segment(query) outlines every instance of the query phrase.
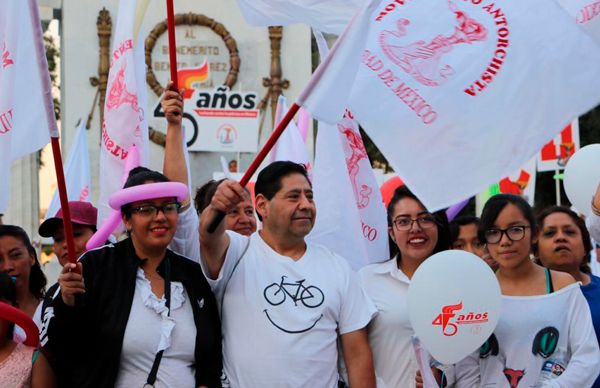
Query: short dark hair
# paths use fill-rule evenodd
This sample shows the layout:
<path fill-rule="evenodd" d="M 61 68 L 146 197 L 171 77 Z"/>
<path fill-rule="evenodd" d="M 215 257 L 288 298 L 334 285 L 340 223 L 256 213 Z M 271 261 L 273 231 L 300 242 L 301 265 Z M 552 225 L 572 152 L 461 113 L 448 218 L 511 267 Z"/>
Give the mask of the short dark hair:
<path fill-rule="evenodd" d="M 576 213 L 567 207 L 561 206 L 551 206 L 541 211 L 537 216 L 537 220 L 540 230 L 543 226 L 545 219 L 549 216 L 556 213 L 562 213 L 568 215 L 579 229 L 581 233 L 582 243 L 584 248 L 585 254 L 579 267 L 580 271 L 588 274 L 592 273 L 589 264 L 591 257 L 592 246 L 590 234 L 583 219 Z M 538 242 L 533 245 L 533 250 L 536 257 L 538 256 L 539 252 Z"/>
<path fill-rule="evenodd" d="M 5 301 L 14 306 L 17 304 L 16 296 L 16 292 L 15 281 L 6 273 L 0 271 L 0 300 Z M 11 323 L 8 329 L 7 336 L 8 340 L 13 338 L 14 328 L 14 323 Z"/>
<path fill-rule="evenodd" d="M 440 210 L 432 213 L 436 221 L 436 225 L 438 234 L 438 238 L 437 243 L 432 253 L 433 254 L 450 249 L 450 236 L 448 220 L 445 210 Z M 427 209 L 418 198 L 404 185 L 396 188 L 396 189 L 388 205 L 387 212 L 388 227 L 393 228 L 393 221 L 392 219 L 395 205 L 402 199 L 409 198 L 416 200 L 423 208 Z M 390 254 L 390 259 L 398 255 L 401 259 L 401 253 L 392 239 L 388 235 L 389 240 Z"/>
<path fill-rule="evenodd" d="M 43 297 L 45 292 L 45 287 L 47 283 L 47 280 L 41 268 L 41 266 L 38 260 L 36 251 L 31 242 L 28 235 L 21 227 L 14 225 L 0 225 L 0 237 L 10 236 L 20 240 L 26 248 L 30 256 L 34 257 L 34 265 L 30 268 L 29 285 L 29 291 L 38 299 Z"/>
<path fill-rule="evenodd" d="M 262 195 L 268 200 L 271 200 L 282 187 L 282 179 L 293 174 L 300 174 L 305 177 L 309 184 L 312 185 L 305 166 L 304 165 L 289 161 L 276 161 L 265 167 L 258 175 L 254 190 L 255 196 Z M 261 222 L 262 218 L 257 210 L 257 216 Z"/>
<path fill-rule="evenodd" d="M 128 177 L 123 187 L 123 188 L 127 188 L 142 185 L 148 182 L 157 182 L 157 183 L 170 181 L 166 176 L 159 172 L 151 170 L 145 167 L 135 167 L 129 172 Z M 125 204 L 121 207 L 121 211 L 127 218 L 131 217 L 131 204 L 127 203 L 129 204 Z"/>
<path fill-rule="evenodd" d="M 197 189 L 194 199 L 194 205 L 199 216 L 210 203 L 217 189 L 219 184 L 222 183 L 225 179 L 217 180 L 211 180 L 206 183 Z"/>
<path fill-rule="evenodd" d="M 486 203 L 483 209 L 478 231 L 478 236 L 480 240 L 486 242 L 485 233 L 488 229 L 492 228 L 500 212 L 509 204 L 515 205 L 521 212 L 525 218 L 530 224 L 532 235 L 531 233 L 532 238 L 537 232 L 537 225 L 533 210 L 527 201 L 523 198 L 519 196 L 511 194 L 498 194 L 491 197 Z"/>
<path fill-rule="evenodd" d="M 454 244 L 458 238 L 460 234 L 460 227 L 473 224 L 478 228 L 480 221 L 479 217 L 473 216 L 465 215 L 457 217 L 449 223 L 450 241 L 451 244 Z"/>

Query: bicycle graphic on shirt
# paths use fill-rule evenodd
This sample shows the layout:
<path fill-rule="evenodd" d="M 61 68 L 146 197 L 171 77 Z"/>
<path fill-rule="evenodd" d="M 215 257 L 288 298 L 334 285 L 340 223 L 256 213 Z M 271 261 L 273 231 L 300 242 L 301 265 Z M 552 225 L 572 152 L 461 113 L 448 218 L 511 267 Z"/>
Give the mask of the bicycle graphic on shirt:
<path fill-rule="evenodd" d="M 298 302 L 300 302 L 306 307 L 311 308 L 315 308 L 321 305 L 324 300 L 324 294 L 317 286 L 304 286 L 305 279 L 300 280 L 293 282 L 286 282 L 285 280 L 288 276 L 282 275 L 280 283 L 273 283 L 267 286 L 264 290 L 264 296 L 268 303 L 274 306 L 282 304 L 288 297 L 291 298 L 295 306 L 298 306 Z"/>

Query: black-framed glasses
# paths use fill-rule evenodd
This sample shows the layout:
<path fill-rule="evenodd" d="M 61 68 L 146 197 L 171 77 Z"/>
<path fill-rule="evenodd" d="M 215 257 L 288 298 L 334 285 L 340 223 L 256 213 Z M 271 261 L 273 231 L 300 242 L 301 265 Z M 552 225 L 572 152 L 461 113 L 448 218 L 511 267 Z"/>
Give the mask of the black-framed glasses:
<path fill-rule="evenodd" d="M 398 231 L 406 231 L 411 229 L 414 222 L 415 222 L 423 229 L 430 229 L 436 225 L 436 221 L 433 215 L 424 215 L 414 219 L 407 217 L 399 217 L 393 220 L 393 224 Z"/>
<path fill-rule="evenodd" d="M 490 229 L 486 230 L 484 235 L 485 239 L 488 244 L 495 244 L 500 242 L 502 238 L 502 235 L 506 235 L 508 239 L 514 242 L 522 240 L 525 236 L 525 230 L 530 226 L 520 225 L 512 226 L 508 228 L 504 229 Z"/>
<path fill-rule="evenodd" d="M 177 202 L 171 202 L 161 205 L 147 204 L 135 207 L 132 207 L 131 211 L 143 217 L 155 217 L 161 210 L 165 216 L 177 214 L 181 208 L 181 204 Z"/>

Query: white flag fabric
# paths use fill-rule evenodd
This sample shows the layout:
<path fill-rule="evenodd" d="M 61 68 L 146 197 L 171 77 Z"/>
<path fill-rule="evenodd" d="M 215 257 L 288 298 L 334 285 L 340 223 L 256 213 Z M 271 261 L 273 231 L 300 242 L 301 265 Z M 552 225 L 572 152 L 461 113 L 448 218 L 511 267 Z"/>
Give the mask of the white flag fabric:
<path fill-rule="evenodd" d="M 356 78 L 339 84 L 342 89 L 347 82 L 354 83 L 348 106 L 398 174 L 431 211 L 452 205 L 474 194 L 520 167 L 571 120 L 595 106 L 600 99 L 600 47 L 572 19 L 558 3 L 541 0 L 492 2 L 479 0 L 467 2 L 410 2 L 381 4 L 369 18 L 371 26 Z M 340 67 L 331 67 L 324 76 L 336 79 Z M 345 93 L 329 93 L 328 99 L 344 101 Z M 343 58 L 338 58 L 337 64 L 343 65 Z"/>
<path fill-rule="evenodd" d="M 600 1 L 596 0 L 557 0 L 569 13 L 575 20 L 577 24 L 587 31 L 596 41 L 600 42 Z"/>
<path fill-rule="evenodd" d="M 356 123 L 349 112 L 336 126 L 320 122 L 316 143 L 315 165 L 313 171 L 313 188 L 315 201 L 318 209 L 315 227 L 309 236 L 310 241 L 322 244 L 346 259 L 355 271 L 368 264 L 389 260 L 386 210 L 364 145 Z"/>
<path fill-rule="evenodd" d="M 89 153 L 86 132 L 85 121 L 81 120 L 69 152 L 65 165 L 64 170 L 68 201 L 85 201 L 89 202 L 91 195 L 90 191 L 91 185 Z M 53 217 L 61 207 L 58 190 L 56 190 L 46 213 L 45 219 Z"/>
<path fill-rule="evenodd" d="M 353 80 L 356 76 L 370 26 L 370 16 L 376 9 L 382 0 L 365 0 L 364 4 L 354 16 L 344 31 L 339 37 L 329 53 L 324 58 L 319 66 L 315 71 L 308 84 L 298 98 L 298 103 L 306 108 L 314 118 L 335 125 L 343 115 L 347 107 L 347 98 L 352 90 Z"/>
<path fill-rule="evenodd" d="M 129 148 L 134 144 L 139 148 L 141 165 L 148 165 L 148 130 L 145 113 L 146 101 L 145 69 L 143 39 L 134 40 L 134 28 L 136 16 L 136 0 L 121 0 L 119 4 L 117 24 L 112 48 L 102 131 L 99 175 L 100 179 L 99 214 L 98 225 L 113 211 L 108 205 L 108 197 L 122 187 L 126 160 Z"/>
<path fill-rule="evenodd" d="M 306 24 L 321 31 L 336 34 L 340 34 L 348 23 L 354 14 L 360 7 L 365 0 L 238 0 L 238 3 L 247 22 L 252 25 L 261 26 L 273 26 L 286 25 L 300 23 Z"/>
<path fill-rule="evenodd" d="M 33 26 L 40 24 L 38 15 L 30 12 L 28 1 L 22 0 L 0 0 L 0 7 L 0 193 L 0 213 L 7 209 L 10 190 L 10 170 L 12 161 L 39 150 L 50 141 L 50 131 L 44 106 L 45 102 L 42 92 L 42 81 L 37 61 L 35 34 L 40 34 L 41 28 L 33 31 Z"/>
<path fill-rule="evenodd" d="M 291 161 L 303 164 L 310 170 L 310 163 L 309 158 L 304 141 L 300 132 L 293 120 L 288 125 L 280 137 L 277 141 L 270 154 L 270 161 Z M 286 96 L 280 95 L 278 100 L 275 123 L 279 123 L 288 110 Z"/>

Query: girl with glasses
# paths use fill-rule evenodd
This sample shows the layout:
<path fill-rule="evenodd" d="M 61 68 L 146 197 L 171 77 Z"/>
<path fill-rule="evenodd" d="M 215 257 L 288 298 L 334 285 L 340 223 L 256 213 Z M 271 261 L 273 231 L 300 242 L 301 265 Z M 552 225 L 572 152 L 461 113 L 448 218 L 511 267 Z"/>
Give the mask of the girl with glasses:
<path fill-rule="evenodd" d="M 55 316 L 48 325 L 48 341 L 44 346 L 62 365 L 61 370 L 68 369 L 68 381 L 59 382 L 62 387 L 219 387 L 222 367 L 220 322 L 214 297 L 198 263 L 194 262 L 167 249 L 175 233 L 180 205 L 179 201 L 189 195 L 187 186 L 169 181 L 165 176 L 157 172 L 138 167 L 132 170 L 123 189 L 110 197 L 109 204 L 114 209 L 120 209 L 129 238 L 113 245 L 108 245 L 84 254 L 77 265 L 67 263 L 59 277 L 60 293 L 52 302 Z"/>
<path fill-rule="evenodd" d="M 537 240 L 537 228 L 532 208 L 522 197 L 502 193 L 491 198 L 484 207 L 479 230 L 480 238 L 486 242 L 489 253 L 499 266 L 496 275 L 503 295 L 499 322 L 494 332 L 482 347 L 456 366 L 457 387 L 501 386 L 514 387 L 590 387 L 600 371 L 600 353 L 593 329 L 589 308 L 578 286 L 571 275 L 546 269 L 534 263 L 530 258 L 533 246 Z"/>
<path fill-rule="evenodd" d="M 385 262 L 364 267 L 359 273 L 367 294 L 372 298 L 379 311 L 378 315 L 368 324 L 369 340 L 373 353 L 375 370 L 379 385 L 389 387 L 416 387 L 415 378 L 418 368 L 411 340 L 414 331 L 409 321 L 407 301 L 407 294 L 411 279 L 420 264 L 435 253 L 445 250 L 450 248 L 447 216 L 442 212 L 430 213 L 417 198 L 405 186 L 397 188 L 388 206 L 388 219 L 391 254 L 391 259 Z"/>
<path fill-rule="evenodd" d="M 541 212 L 538 216 L 538 222 L 540 226 L 537 244 L 534 248 L 538 260 L 547 268 L 568 273 L 581 283 L 581 290 L 589 305 L 596 335 L 596 339 L 600 339 L 600 278 L 592 275 L 588 264 L 590 260 L 590 252 L 592 248 L 590 236 L 583 219 L 567 207 L 553 206 Z M 598 377 L 591 388 L 600 388 L 600 377 Z"/>

